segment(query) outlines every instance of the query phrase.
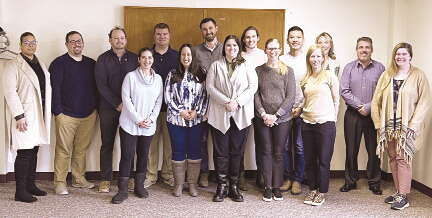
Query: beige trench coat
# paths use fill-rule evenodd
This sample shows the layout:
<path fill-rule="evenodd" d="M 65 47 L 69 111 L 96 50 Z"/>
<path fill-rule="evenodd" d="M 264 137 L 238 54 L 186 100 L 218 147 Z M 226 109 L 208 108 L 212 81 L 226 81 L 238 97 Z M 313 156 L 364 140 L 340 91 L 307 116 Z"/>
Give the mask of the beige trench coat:
<path fill-rule="evenodd" d="M 31 149 L 38 145 L 45 145 L 50 144 L 51 103 L 51 94 L 50 75 L 45 65 L 40 62 L 41 67 L 45 73 L 45 110 L 43 114 L 41 94 L 38 78 L 36 74 L 24 59 L 19 54 L 17 57 L 6 64 L 4 72 L 2 73 L 3 91 L 5 96 L 6 106 L 6 124 L 7 138 L 13 150 L 24 149 Z M 16 127 L 16 122 L 14 117 L 24 113 L 28 123 L 27 131 L 21 133 Z"/>

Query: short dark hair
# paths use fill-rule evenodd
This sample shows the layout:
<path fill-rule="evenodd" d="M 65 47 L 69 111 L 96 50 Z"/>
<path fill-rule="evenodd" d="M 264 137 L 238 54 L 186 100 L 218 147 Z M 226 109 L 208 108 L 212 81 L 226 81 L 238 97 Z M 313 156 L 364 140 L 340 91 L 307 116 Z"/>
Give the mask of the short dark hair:
<path fill-rule="evenodd" d="M 369 37 L 364 36 L 362 37 L 361 37 L 357 39 L 356 48 L 358 47 L 358 44 L 360 41 L 364 41 L 370 43 L 372 49 L 373 47 L 373 43 L 371 38 Z"/>
<path fill-rule="evenodd" d="M 138 53 L 138 58 L 140 58 L 142 53 L 146 51 L 148 51 L 153 55 L 154 54 L 153 50 L 148 47 L 143 47 L 145 48 L 141 48 Z"/>
<path fill-rule="evenodd" d="M 77 31 L 71 31 L 67 33 L 65 37 L 65 41 L 68 42 L 69 42 L 69 36 L 76 34 L 80 35 L 81 39 L 83 39 L 82 34 Z"/>
<path fill-rule="evenodd" d="M 243 41 L 245 37 L 246 32 L 250 30 L 254 30 L 256 33 L 257 37 L 261 36 L 260 35 L 258 29 L 254 26 L 250 26 L 246 28 L 243 32 L 241 36 L 241 40 L 242 44 L 243 45 L 241 49 L 243 50 L 241 51 L 246 51 L 246 48 Z"/>
<path fill-rule="evenodd" d="M 208 22 L 212 22 L 216 27 L 217 25 L 217 24 L 215 20 L 212 18 L 208 17 L 203 19 L 202 19 L 199 26 L 201 30 L 202 23 L 203 24 Z"/>
<path fill-rule="evenodd" d="M 125 29 L 119 26 L 115 26 L 115 27 L 111 29 L 108 35 L 110 39 L 112 36 L 112 32 L 118 30 L 122 31 L 124 34 L 126 38 L 127 36 Z"/>
<path fill-rule="evenodd" d="M 155 33 L 155 30 L 158 29 L 168 29 L 168 32 L 170 32 L 170 29 L 168 24 L 164 23 L 159 23 L 154 26 L 154 29 L 153 33 Z"/>
<path fill-rule="evenodd" d="M 298 26 L 293 26 L 289 28 L 288 31 L 287 35 L 289 35 L 290 32 L 295 31 L 299 31 L 303 34 L 301 35 L 304 35 L 303 29 Z"/>
<path fill-rule="evenodd" d="M 33 33 L 29 32 L 25 32 L 21 34 L 20 39 L 20 43 L 22 44 L 25 37 L 30 36 L 35 37 Z"/>

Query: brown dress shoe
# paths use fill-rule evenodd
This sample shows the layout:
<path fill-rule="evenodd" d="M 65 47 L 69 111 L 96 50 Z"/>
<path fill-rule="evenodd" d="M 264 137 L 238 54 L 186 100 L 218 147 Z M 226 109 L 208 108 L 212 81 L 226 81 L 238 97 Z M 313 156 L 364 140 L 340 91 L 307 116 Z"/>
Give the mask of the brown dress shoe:
<path fill-rule="evenodd" d="M 286 180 L 282 183 L 284 184 L 280 187 L 280 191 L 285 191 L 283 192 L 290 190 L 292 185 L 292 181 L 290 180 Z"/>

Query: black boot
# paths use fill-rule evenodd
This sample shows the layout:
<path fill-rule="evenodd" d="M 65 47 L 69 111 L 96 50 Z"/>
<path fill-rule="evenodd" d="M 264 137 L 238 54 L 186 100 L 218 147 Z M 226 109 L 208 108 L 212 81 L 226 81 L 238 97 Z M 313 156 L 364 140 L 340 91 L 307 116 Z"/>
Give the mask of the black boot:
<path fill-rule="evenodd" d="M 48 193 L 38 188 L 35 183 L 36 174 L 37 160 L 37 155 L 39 147 L 35 147 L 33 150 L 33 154 L 30 160 L 28 170 L 28 175 L 27 179 L 26 184 L 27 191 L 33 195 L 38 196 L 46 196 L 47 194 Z"/>
<path fill-rule="evenodd" d="M 37 201 L 37 198 L 33 197 L 32 194 L 29 193 L 26 188 L 26 184 L 28 175 L 27 176 L 29 166 L 30 158 L 29 152 L 30 148 L 25 150 L 18 150 L 18 154 L 14 164 L 15 178 L 16 182 L 16 186 L 15 201 L 19 201 L 29 203 Z"/>
<path fill-rule="evenodd" d="M 218 175 L 217 181 L 218 183 L 216 193 L 213 197 L 213 202 L 220 202 L 224 201 L 224 197 L 225 199 L 227 195 L 227 180 L 226 175 Z"/>
<path fill-rule="evenodd" d="M 238 186 L 238 177 L 230 177 L 229 192 L 228 196 L 234 201 L 237 202 L 243 202 L 244 200 L 243 196 L 240 192 Z"/>
<path fill-rule="evenodd" d="M 137 197 L 142 198 L 146 198 L 148 197 L 148 193 L 146 189 L 144 187 L 144 181 L 146 177 L 146 173 L 137 173 L 135 176 L 135 178 L 134 183 L 135 181 L 134 188 L 134 193 Z"/>
<path fill-rule="evenodd" d="M 118 192 L 112 199 L 111 203 L 115 204 L 119 204 L 121 203 L 128 198 L 128 182 L 129 178 L 127 177 L 119 177 L 117 183 L 118 181 Z"/>

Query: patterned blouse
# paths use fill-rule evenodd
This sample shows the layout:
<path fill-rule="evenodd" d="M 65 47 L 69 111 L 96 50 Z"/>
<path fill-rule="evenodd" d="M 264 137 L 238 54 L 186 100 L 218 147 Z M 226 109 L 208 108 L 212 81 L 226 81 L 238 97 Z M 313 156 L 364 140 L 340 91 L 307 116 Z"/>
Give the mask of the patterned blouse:
<path fill-rule="evenodd" d="M 165 84 L 165 101 L 168 107 L 167 112 L 167 122 L 175 125 L 187 127 L 191 127 L 200 123 L 206 120 L 205 114 L 206 114 L 208 103 L 208 99 L 207 94 L 205 88 L 205 82 L 199 83 L 191 73 L 186 72 L 181 82 L 171 84 L 175 70 L 172 70 L 168 75 Z M 195 110 L 197 113 L 197 117 L 191 121 L 183 119 L 180 115 L 180 112 L 184 110 Z"/>

